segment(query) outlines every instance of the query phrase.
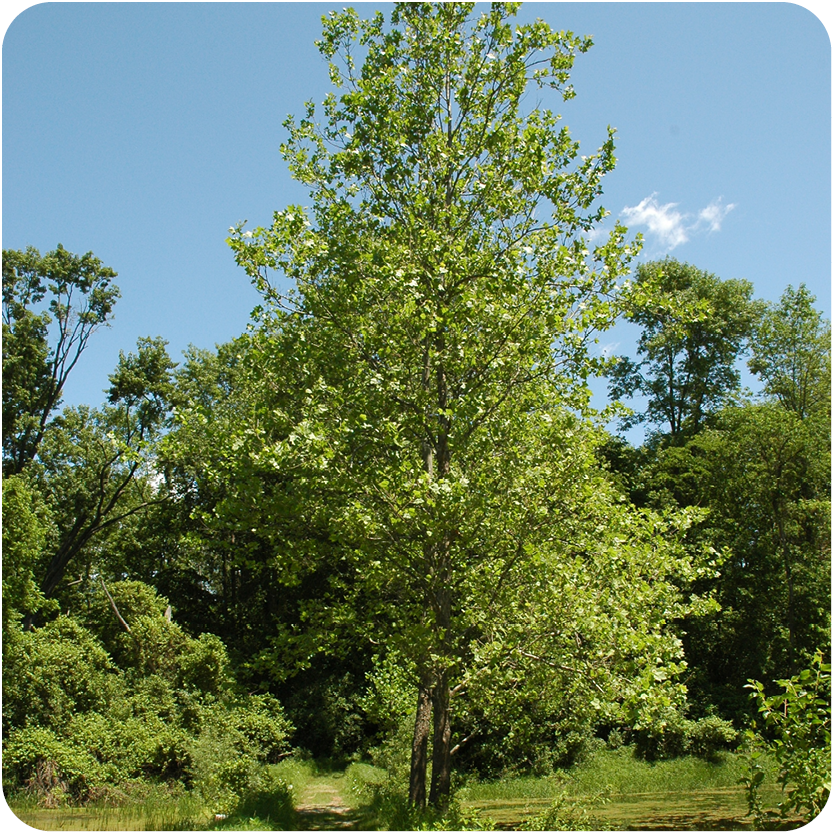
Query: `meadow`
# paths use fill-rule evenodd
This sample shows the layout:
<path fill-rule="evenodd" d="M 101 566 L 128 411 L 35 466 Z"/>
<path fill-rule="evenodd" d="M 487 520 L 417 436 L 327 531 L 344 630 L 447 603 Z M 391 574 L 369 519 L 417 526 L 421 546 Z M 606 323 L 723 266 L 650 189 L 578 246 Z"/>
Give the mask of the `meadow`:
<path fill-rule="evenodd" d="M 567 829 L 616 830 L 736 830 L 752 828 L 741 780 L 746 767 L 742 754 L 728 753 L 713 761 L 687 757 L 650 763 L 635 757 L 629 746 L 614 750 L 599 750 L 579 765 L 546 777 L 508 776 L 494 781 L 466 780 L 458 784 L 450 810 L 443 818 L 415 817 L 408 808 L 403 793 L 385 770 L 365 763 L 352 763 L 342 769 L 309 760 L 287 760 L 268 768 L 274 789 L 244 796 L 236 810 L 223 817 L 190 793 L 172 796 L 159 791 L 117 806 L 93 805 L 83 808 L 46 809 L 15 801 L 11 807 L 26 824 L 42 830 L 271 830 L 488 829 L 517 830 Z M 780 792 L 770 776 L 764 798 L 771 807 L 777 804 Z M 799 818 L 779 822 L 779 829 L 792 829 L 803 824 Z"/>

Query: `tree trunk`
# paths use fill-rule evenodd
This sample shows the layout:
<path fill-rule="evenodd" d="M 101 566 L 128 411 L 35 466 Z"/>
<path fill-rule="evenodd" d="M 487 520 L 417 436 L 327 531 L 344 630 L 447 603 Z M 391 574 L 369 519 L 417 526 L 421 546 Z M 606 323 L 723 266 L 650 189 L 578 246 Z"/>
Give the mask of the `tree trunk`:
<path fill-rule="evenodd" d="M 439 810 L 445 810 L 448 804 L 450 793 L 451 769 L 451 734 L 450 695 L 447 672 L 443 671 L 436 682 L 432 695 L 434 731 L 431 786 L 429 799 L 431 806 Z"/>
<path fill-rule="evenodd" d="M 426 675 L 419 686 L 416 717 L 414 731 L 410 771 L 409 794 L 409 802 L 412 806 L 422 809 L 426 804 L 426 785 L 428 754 L 428 745 L 431 717 L 431 690 Z"/>

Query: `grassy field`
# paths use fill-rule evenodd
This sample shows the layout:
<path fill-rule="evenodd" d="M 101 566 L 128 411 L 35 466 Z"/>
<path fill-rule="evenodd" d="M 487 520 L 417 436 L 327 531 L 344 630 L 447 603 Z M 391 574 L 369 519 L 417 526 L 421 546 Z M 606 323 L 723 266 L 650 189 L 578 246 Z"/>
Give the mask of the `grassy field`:
<path fill-rule="evenodd" d="M 462 824 L 510 830 L 559 828 L 630 830 L 749 830 L 744 792 L 738 782 L 744 771 L 741 757 L 729 754 L 715 763 L 689 757 L 649 764 L 634 758 L 629 748 L 599 751 L 583 764 L 550 777 L 512 777 L 488 782 L 468 781 L 456 791 L 457 813 L 444 821 L 454 830 Z M 30 826 L 46 830 L 236 830 L 283 829 L 334 830 L 405 829 L 408 818 L 403 795 L 391 785 L 386 772 L 366 764 L 352 764 L 344 771 L 332 771 L 308 761 L 286 760 L 274 769 L 292 792 L 295 814 L 279 818 L 269 817 L 268 803 L 241 805 L 241 812 L 218 820 L 213 810 L 190 795 L 168 800 L 152 795 L 140 803 L 117 807 L 46 810 L 23 804 L 11 805 L 18 816 Z M 780 794 L 773 785 L 764 796 L 774 807 Z M 783 825 L 784 830 L 802 825 L 797 818 Z M 443 820 L 433 822 L 442 829 Z"/>

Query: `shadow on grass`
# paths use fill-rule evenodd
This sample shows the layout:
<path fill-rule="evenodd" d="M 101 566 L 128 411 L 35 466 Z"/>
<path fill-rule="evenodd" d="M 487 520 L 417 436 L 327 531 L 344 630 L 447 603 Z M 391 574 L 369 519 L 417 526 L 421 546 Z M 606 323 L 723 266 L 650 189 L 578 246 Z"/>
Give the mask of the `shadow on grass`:
<path fill-rule="evenodd" d="M 357 811 L 330 806 L 323 807 L 308 807 L 297 810 L 297 830 L 353 830 L 362 829 L 358 826 L 360 817 Z"/>

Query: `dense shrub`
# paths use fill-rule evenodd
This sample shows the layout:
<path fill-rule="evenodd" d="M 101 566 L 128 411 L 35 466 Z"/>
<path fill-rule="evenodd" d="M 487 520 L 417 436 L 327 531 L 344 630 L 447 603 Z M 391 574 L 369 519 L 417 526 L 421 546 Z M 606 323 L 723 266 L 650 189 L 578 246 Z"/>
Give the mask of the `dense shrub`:
<path fill-rule="evenodd" d="M 114 618 L 90 616 L 90 627 L 101 631 L 118 659 L 116 663 L 94 633 L 66 615 L 30 632 L 13 631 L 6 647 L 4 674 L 4 786 L 8 791 L 28 790 L 46 804 L 85 800 L 107 789 L 137 779 L 180 783 L 222 800 L 222 807 L 235 807 L 265 764 L 277 761 L 287 752 L 291 727 L 278 700 L 269 694 L 240 697 L 229 674 L 226 648 L 216 635 L 204 634 L 198 640 L 189 636 L 163 614 L 167 601 L 139 582 L 115 582 L 111 592 L 121 615 L 132 617 L 129 632 Z"/>
<path fill-rule="evenodd" d="M 274 763 L 288 750 L 288 740 L 292 727 L 284 715 L 283 710 L 277 699 L 269 694 L 249 696 L 228 711 L 229 720 L 240 737 L 239 751 L 253 757 L 261 763 Z"/>
<path fill-rule="evenodd" d="M 123 695 L 123 688 L 116 668 L 105 650 L 92 634 L 70 617 L 60 616 L 45 626 L 26 633 L 16 633 L 5 651 L 3 681 L 3 717 L 6 730 L 29 725 L 56 728 L 64 727 L 74 715 L 106 709 L 107 703 Z"/>
<path fill-rule="evenodd" d="M 215 695 L 230 686 L 229 661 L 226 649 L 219 637 L 206 632 L 197 638 L 190 637 L 166 612 L 170 603 L 153 588 L 139 581 L 119 581 L 107 586 L 107 592 L 99 585 L 88 595 L 85 622 L 91 631 L 97 635 L 118 666 L 138 679 L 154 674 L 162 676 L 180 689 L 194 689 Z M 115 614 L 113 604 L 130 629 L 126 630 Z"/>
<path fill-rule="evenodd" d="M 45 727 L 30 726 L 18 730 L 5 739 L 3 757 L 3 784 L 6 794 L 15 787 L 23 786 L 40 798 L 46 806 L 57 806 L 68 800 L 85 800 L 106 783 L 107 775 L 99 761 L 82 747 L 61 737 L 54 731 Z"/>
<path fill-rule="evenodd" d="M 292 730 L 278 701 L 270 695 L 256 695 L 235 701 L 223 702 L 217 700 L 203 704 L 200 730 L 188 745 L 188 780 L 201 795 L 221 812 L 228 813 L 234 810 L 241 798 L 253 789 L 261 789 L 255 782 L 264 764 L 275 762 L 288 750 L 288 738 Z"/>
<path fill-rule="evenodd" d="M 646 760 L 667 759 L 689 754 L 709 760 L 713 759 L 722 751 L 734 748 L 737 744 L 739 737 L 738 733 L 729 722 L 715 716 L 708 716 L 695 721 L 686 718 L 675 709 L 667 709 L 653 723 L 633 731 L 632 735 L 637 754 Z"/>
<path fill-rule="evenodd" d="M 200 691 L 217 695 L 223 690 L 229 687 L 231 681 L 227 651 L 220 638 L 212 634 L 204 633 L 196 639 L 187 638 L 183 652 L 178 659 L 178 681 L 182 687 L 196 689 Z"/>
<path fill-rule="evenodd" d="M 234 815 L 245 818 L 256 818 L 266 822 L 269 828 L 283 830 L 298 829 L 293 798 L 293 789 L 272 765 L 259 768 L 249 780 L 242 796 L 234 810 Z"/>
<path fill-rule="evenodd" d="M 689 729 L 687 749 L 688 753 L 711 761 L 722 751 L 736 748 L 739 738 L 739 734 L 734 728 L 731 723 L 715 716 L 708 716 L 691 723 Z"/>
<path fill-rule="evenodd" d="M 35 568 L 42 555 L 44 545 L 54 527 L 50 513 L 39 492 L 31 487 L 25 475 L 16 475 L 2 478 L 2 628 L 5 645 L 15 624 L 23 617 L 41 610 L 55 610 L 55 602 L 44 598 L 35 579 Z"/>

